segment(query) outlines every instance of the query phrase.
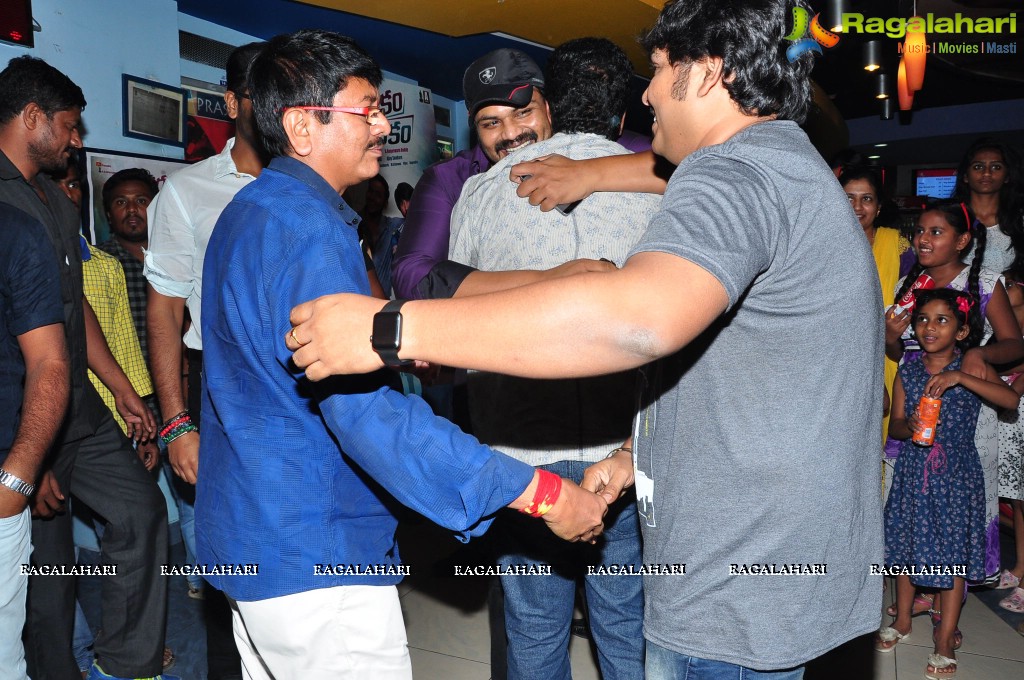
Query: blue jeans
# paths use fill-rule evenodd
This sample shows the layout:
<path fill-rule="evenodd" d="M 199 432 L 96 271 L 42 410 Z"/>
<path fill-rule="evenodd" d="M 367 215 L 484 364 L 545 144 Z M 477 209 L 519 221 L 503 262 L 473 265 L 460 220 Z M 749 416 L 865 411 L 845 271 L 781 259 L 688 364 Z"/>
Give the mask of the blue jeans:
<path fill-rule="evenodd" d="M 649 641 L 647 645 L 646 676 L 647 680 L 802 680 L 804 673 L 804 667 L 777 671 L 758 671 L 730 663 L 699 658 L 674 652 Z"/>
<path fill-rule="evenodd" d="M 21 679 L 27 678 L 27 668 L 22 638 L 22 631 L 26 618 L 26 600 L 29 576 L 21 573 L 21 564 L 28 564 L 32 548 L 30 511 L 26 508 L 19 514 L 0 519 L 0 670 L 0 675 L 6 678 Z"/>
<path fill-rule="evenodd" d="M 195 487 L 182 480 L 174 473 L 166 456 L 166 447 L 161 442 L 162 463 L 167 474 L 168 486 L 179 513 L 179 527 L 185 551 L 185 564 L 194 565 L 198 562 L 196 558 L 195 514 L 194 506 L 195 498 Z M 188 584 L 192 588 L 201 590 L 204 586 L 203 578 L 199 575 L 191 574 L 185 577 Z"/>
<path fill-rule="evenodd" d="M 569 680 L 571 676 L 568 648 L 577 577 L 584 575 L 590 626 L 604 680 L 643 679 L 644 641 L 642 631 L 643 601 L 642 576 L 586 575 L 588 566 L 606 564 L 641 564 L 639 528 L 634 495 L 629 494 L 612 505 L 605 519 L 605 531 L 596 546 L 566 542 L 554 536 L 542 521 L 512 511 L 504 512 L 493 528 L 498 564 L 504 566 L 551 565 L 551 575 L 502 576 L 508 644 L 508 680 Z M 589 463 L 562 461 L 542 468 L 578 482 Z"/>

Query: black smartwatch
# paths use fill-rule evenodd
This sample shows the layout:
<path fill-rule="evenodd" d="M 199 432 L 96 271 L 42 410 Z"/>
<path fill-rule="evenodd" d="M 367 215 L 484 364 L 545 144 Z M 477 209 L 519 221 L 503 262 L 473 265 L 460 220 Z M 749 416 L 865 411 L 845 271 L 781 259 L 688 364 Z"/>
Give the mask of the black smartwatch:
<path fill-rule="evenodd" d="M 399 309 L 405 304 L 406 300 L 391 300 L 380 311 L 374 315 L 372 327 L 372 334 L 370 338 L 372 349 L 379 355 L 386 366 L 396 368 L 412 365 L 412 361 L 399 359 L 398 354 L 401 347 L 402 329 L 402 316 Z"/>

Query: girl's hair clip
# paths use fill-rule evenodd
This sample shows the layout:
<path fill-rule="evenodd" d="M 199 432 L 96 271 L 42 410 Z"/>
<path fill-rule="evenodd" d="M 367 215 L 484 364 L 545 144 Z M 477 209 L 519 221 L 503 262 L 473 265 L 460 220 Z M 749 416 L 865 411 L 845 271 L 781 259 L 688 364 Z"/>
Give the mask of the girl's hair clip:
<path fill-rule="evenodd" d="M 973 307 L 974 301 L 966 296 L 957 296 L 957 302 L 958 308 L 965 316 L 969 314 L 969 310 Z"/>

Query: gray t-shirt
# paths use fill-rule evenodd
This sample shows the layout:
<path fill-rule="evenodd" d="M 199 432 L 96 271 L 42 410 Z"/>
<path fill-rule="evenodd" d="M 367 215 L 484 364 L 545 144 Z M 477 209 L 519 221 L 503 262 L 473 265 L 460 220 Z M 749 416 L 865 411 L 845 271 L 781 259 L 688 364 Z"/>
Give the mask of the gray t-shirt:
<path fill-rule="evenodd" d="M 722 144 L 702 149 L 687 157 L 672 176 L 660 210 L 633 252 L 668 252 L 697 264 L 718 279 L 729 293 L 729 310 L 688 347 L 643 369 L 642 409 L 634 429 L 638 500 L 645 543 L 644 564 L 686 564 L 685 575 L 645 577 L 645 637 L 675 652 L 767 670 L 797 666 L 879 625 L 882 583 L 870 570 L 883 559 L 877 432 L 881 418 L 883 331 L 879 283 L 871 252 L 839 184 L 796 123 L 775 121 L 752 125 Z"/>

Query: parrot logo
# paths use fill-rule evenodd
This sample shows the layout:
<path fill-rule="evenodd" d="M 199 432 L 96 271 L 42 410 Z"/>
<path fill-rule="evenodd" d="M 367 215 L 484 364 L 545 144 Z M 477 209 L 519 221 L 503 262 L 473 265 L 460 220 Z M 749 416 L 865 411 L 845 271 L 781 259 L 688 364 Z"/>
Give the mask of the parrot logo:
<path fill-rule="evenodd" d="M 793 43 L 786 50 L 787 59 L 792 63 L 801 57 L 805 52 L 812 51 L 822 55 L 822 47 L 833 48 L 840 40 L 839 36 L 821 26 L 819 21 L 820 13 L 815 15 L 809 22 L 809 12 L 804 7 L 793 7 L 793 29 L 784 39 Z M 810 37 L 806 37 L 809 31 Z"/>

